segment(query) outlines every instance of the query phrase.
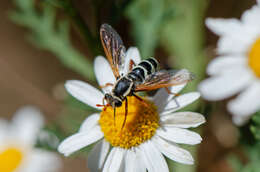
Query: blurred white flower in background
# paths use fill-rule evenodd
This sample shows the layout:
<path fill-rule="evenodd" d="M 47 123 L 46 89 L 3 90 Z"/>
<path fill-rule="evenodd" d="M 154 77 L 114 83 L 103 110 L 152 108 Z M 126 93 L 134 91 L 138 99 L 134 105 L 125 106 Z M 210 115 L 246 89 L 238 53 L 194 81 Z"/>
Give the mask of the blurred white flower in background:
<path fill-rule="evenodd" d="M 243 125 L 249 119 L 251 115 L 260 110 L 260 1 L 250 9 L 244 12 L 240 20 L 232 18 L 233 19 L 212 19 L 210 18 L 206 20 L 206 24 L 211 31 L 220 36 L 217 46 L 217 52 L 219 56 L 210 62 L 207 69 L 207 72 L 211 77 L 205 80 L 199 85 L 199 89 L 203 97 L 208 100 L 215 101 L 221 100 L 230 97 L 239 93 L 239 95 L 228 103 L 228 109 L 232 114 L 233 122 L 238 125 Z"/>
<path fill-rule="evenodd" d="M 17 111 L 14 116 L 11 122 L 9 122 L 3 119 L 0 119 L 0 172 L 57 172 L 61 165 L 61 162 L 57 155 L 57 154 L 37 148 L 33 148 L 36 143 L 38 133 L 43 126 L 44 122 L 43 117 L 41 113 L 37 108 L 30 106 L 25 106 Z"/>
<path fill-rule="evenodd" d="M 150 172 L 165 172 L 169 171 L 166 161 L 163 155 L 177 162 L 187 164 L 193 164 L 193 158 L 189 152 L 181 148 L 178 144 L 185 144 L 192 145 L 199 144 L 202 140 L 199 134 L 186 129 L 196 127 L 205 122 L 205 118 L 201 114 L 193 112 L 175 112 L 198 99 L 201 95 L 197 92 L 193 92 L 181 95 L 173 99 L 174 95 L 170 95 L 163 89 L 159 90 L 155 96 L 143 102 L 132 96 L 128 98 L 128 110 L 127 119 L 124 127 L 122 128 L 123 122 L 125 118 L 125 104 L 116 109 L 116 116 L 114 121 L 112 107 L 103 108 L 95 106 L 101 103 L 104 96 L 102 92 L 88 84 L 81 81 L 66 81 L 65 87 L 70 94 L 79 100 L 88 105 L 101 111 L 90 116 L 83 122 L 78 132 L 64 140 L 57 150 L 67 156 L 91 144 L 96 143 L 88 157 L 88 166 L 92 172 L 102 171 L 107 172 L 125 171 L 130 172 L 146 172 L 146 168 Z M 100 85 L 104 85 L 107 83 L 115 83 L 115 78 L 108 62 L 105 58 L 100 56 L 95 59 L 94 67 L 97 79 Z M 139 50 L 135 48 L 131 48 L 127 51 L 126 58 L 127 65 L 132 58 L 137 65 L 140 60 Z M 178 93 L 186 84 L 171 87 L 171 92 Z M 103 88 L 103 92 L 110 91 L 108 86 L 108 88 Z M 128 72 L 128 67 L 124 72 Z M 179 106 L 175 103 L 179 102 Z"/>

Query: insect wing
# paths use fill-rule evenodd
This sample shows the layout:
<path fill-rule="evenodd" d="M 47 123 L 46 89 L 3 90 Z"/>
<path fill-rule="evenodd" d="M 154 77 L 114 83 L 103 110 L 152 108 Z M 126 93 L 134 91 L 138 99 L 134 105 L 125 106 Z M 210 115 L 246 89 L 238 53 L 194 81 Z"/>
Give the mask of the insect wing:
<path fill-rule="evenodd" d="M 152 90 L 160 88 L 174 86 L 174 85 L 178 85 L 186 83 L 190 81 L 194 78 L 193 74 L 189 72 L 189 71 L 185 69 L 180 69 L 182 70 L 172 70 L 166 71 L 168 70 L 162 70 L 154 73 L 148 76 L 142 84 L 136 86 L 135 92 L 136 91 L 141 91 Z"/>
<path fill-rule="evenodd" d="M 102 44 L 106 55 L 111 67 L 114 74 L 116 78 L 120 77 L 124 68 L 124 63 L 125 53 L 126 51 L 122 40 L 119 35 L 111 26 L 107 24 L 103 24 L 100 29 L 100 35 Z"/>

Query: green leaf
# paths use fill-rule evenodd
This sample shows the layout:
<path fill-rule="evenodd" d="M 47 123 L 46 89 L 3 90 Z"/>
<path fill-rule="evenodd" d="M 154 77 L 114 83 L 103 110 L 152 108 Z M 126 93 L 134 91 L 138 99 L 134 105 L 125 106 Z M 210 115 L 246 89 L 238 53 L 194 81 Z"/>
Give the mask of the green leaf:
<path fill-rule="evenodd" d="M 228 162 L 229 162 L 234 171 L 239 172 L 258 172 L 260 168 L 260 144 L 258 143 L 251 145 L 247 145 L 243 147 L 244 151 L 244 153 L 247 157 L 248 161 L 246 163 L 241 161 L 241 159 L 237 156 L 235 154 L 231 154 L 228 158 Z"/>
<path fill-rule="evenodd" d="M 51 6 L 44 3 L 40 3 L 42 10 L 38 10 L 35 5 L 35 0 L 15 0 L 14 2 L 17 8 L 17 10 L 10 12 L 10 18 L 16 23 L 27 28 L 29 31 L 29 35 L 28 37 L 31 42 L 35 44 L 38 48 L 52 52 L 61 62 L 65 66 L 87 78 L 91 80 L 95 80 L 94 76 L 93 67 L 92 63 L 86 58 L 77 50 L 73 47 L 69 38 L 69 23 L 66 19 L 56 21 L 56 14 L 55 9 Z"/>
<path fill-rule="evenodd" d="M 252 118 L 253 124 L 251 124 L 250 129 L 253 134 L 256 140 L 257 139 L 259 142 L 260 140 L 260 112 L 256 112 L 258 113 L 254 114 Z"/>
<path fill-rule="evenodd" d="M 160 25 L 163 23 L 164 13 L 164 1 L 162 0 L 136 0 L 132 2 L 131 2 L 127 8 L 126 13 L 127 17 L 130 19 L 132 27 L 132 34 L 137 44 L 138 49 L 139 48 L 143 58 L 146 58 L 153 55 L 156 47 L 158 43 L 159 35 L 159 30 L 162 26 Z"/>

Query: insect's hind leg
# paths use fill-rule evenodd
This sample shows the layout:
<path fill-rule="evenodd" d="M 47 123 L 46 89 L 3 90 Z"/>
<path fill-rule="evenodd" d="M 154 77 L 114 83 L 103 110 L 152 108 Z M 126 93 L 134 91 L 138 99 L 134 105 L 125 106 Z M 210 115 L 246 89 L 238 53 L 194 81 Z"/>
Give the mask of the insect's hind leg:
<path fill-rule="evenodd" d="M 146 106 L 148 106 L 148 104 L 143 100 L 145 99 L 143 99 L 139 96 L 133 93 L 134 98 L 135 97 Z"/>
<path fill-rule="evenodd" d="M 121 130 L 124 128 L 127 118 L 128 110 L 128 101 L 126 96 L 125 101 L 125 114 L 124 118 L 125 116 L 124 120 Z"/>
<path fill-rule="evenodd" d="M 179 102 L 176 100 L 176 96 L 177 97 L 181 94 L 176 93 L 172 93 L 167 86 L 166 88 L 165 86 L 165 90 L 166 90 L 168 94 L 170 94 L 174 95 L 173 99 L 175 102 L 177 106 L 176 108 L 179 108 L 180 106 Z"/>

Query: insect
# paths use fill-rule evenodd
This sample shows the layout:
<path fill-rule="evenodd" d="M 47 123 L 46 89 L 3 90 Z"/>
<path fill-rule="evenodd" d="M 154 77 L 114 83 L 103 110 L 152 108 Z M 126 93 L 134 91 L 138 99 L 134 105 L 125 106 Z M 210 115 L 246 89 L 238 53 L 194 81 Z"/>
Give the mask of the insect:
<path fill-rule="evenodd" d="M 119 35 L 111 26 L 107 24 L 103 24 L 100 29 L 100 35 L 102 44 L 107 58 L 109 62 L 116 80 L 115 84 L 111 83 L 107 83 L 100 87 L 105 87 L 112 86 L 112 90 L 110 93 L 106 93 L 103 99 L 103 105 L 98 105 L 96 106 L 112 106 L 114 110 L 114 119 L 115 121 L 116 108 L 122 106 L 122 102 L 125 101 L 126 104 L 125 109 L 125 117 L 122 128 L 124 127 L 126 121 L 128 109 L 127 102 L 127 96 L 134 96 L 141 101 L 144 101 L 139 96 L 135 94 L 136 92 L 154 90 L 160 88 L 166 88 L 170 94 L 170 92 L 167 87 L 182 84 L 190 81 L 193 79 L 193 75 L 189 71 L 185 69 L 177 70 L 159 70 L 159 64 L 155 58 L 149 58 L 140 62 L 139 64 L 136 64 L 132 61 L 130 61 L 129 66 L 129 71 L 127 74 L 123 74 L 123 70 L 125 66 L 124 59 L 126 50 L 123 44 L 123 42 Z M 108 103 L 105 105 L 104 100 Z"/>

